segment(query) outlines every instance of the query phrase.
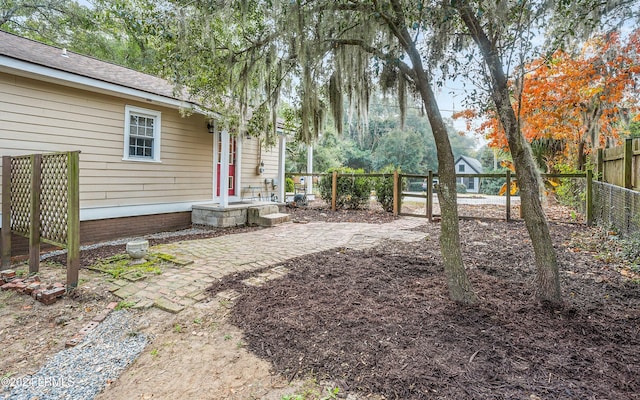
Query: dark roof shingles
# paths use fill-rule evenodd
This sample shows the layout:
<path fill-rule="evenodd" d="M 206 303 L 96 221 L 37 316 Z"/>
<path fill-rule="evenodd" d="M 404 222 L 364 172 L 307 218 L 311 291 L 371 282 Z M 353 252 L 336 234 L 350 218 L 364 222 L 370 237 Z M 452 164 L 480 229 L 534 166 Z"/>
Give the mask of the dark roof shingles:
<path fill-rule="evenodd" d="M 174 86 L 169 82 L 160 78 L 124 67 L 68 51 L 65 56 L 62 49 L 8 33 L 0 30 L 0 54 L 19 60 L 98 80 L 109 83 L 146 92 L 157 95 L 183 101 L 188 101 L 186 97 L 174 94 Z"/>

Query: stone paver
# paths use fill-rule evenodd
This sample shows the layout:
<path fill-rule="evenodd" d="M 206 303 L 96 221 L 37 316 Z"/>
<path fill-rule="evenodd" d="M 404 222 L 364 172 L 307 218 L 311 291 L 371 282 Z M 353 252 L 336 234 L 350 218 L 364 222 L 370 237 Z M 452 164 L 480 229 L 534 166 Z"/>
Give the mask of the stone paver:
<path fill-rule="evenodd" d="M 171 313 L 177 313 L 183 310 L 184 308 L 183 304 L 176 303 L 164 297 L 160 297 L 154 301 L 153 305 L 158 308 L 162 310 L 167 311 Z"/>
<path fill-rule="evenodd" d="M 339 247 L 346 247 L 360 250 L 370 248 L 385 240 L 392 240 L 410 242 L 423 239 L 425 234 L 410 230 L 426 223 L 426 220 L 417 218 L 404 218 L 385 224 L 343 223 L 312 222 L 305 224 L 285 224 L 265 229 L 213 238 L 178 242 L 157 246 L 152 250 L 176 256 L 181 261 L 181 265 L 162 274 L 148 277 L 144 282 L 127 283 L 120 281 L 114 286 L 114 294 L 124 299 L 136 299 L 138 308 L 145 308 L 152 305 L 169 312 L 176 313 L 193 304 L 207 298 L 205 291 L 213 282 L 229 274 L 262 269 L 270 266 L 274 268 L 248 279 L 247 283 L 256 285 L 281 276 L 288 271 L 277 265 L 289 259 Z"/>

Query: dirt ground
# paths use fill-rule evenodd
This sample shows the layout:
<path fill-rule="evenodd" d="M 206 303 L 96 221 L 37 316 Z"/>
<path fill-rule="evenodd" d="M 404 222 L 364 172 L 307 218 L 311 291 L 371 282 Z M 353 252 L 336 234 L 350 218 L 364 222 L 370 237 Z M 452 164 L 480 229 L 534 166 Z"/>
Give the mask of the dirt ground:
<path fill-rule="evenodd" d="M 230 276 L 212 287 L 210 298 L 176 315 L 154 309 L 132 310 L 138 321 L 138 329 L 153 338 L 139 359 L 97 398 L 102 399 L 311 399 L 332 398 L 331 390 L 339 389 L 338 397 L 361 399 L 640 399 L 640 287 L 622 275 L 615 243 L 602 231 L 559 221 L 566 211 L 555 212 L 551 227 L 561 264 L 565 308 L 551 311 L 536 304 L 533 297 L 534 274 L 531 247 L 523 222 L 461 221 L 464 259 L 480 302 L 476 306 L 462 307 L 448 301 L 438 244 L 439 224 L 424 226 L 426 240 L 411 244 L 388 243 L 366 251 L 338 249 L 284 263 L 292 272 L 259 288 L 242 285 L 243 275 Z M 81 284 L 74 296 L 45 307 L 26 296 L 0 291 L 0 343 L 2 350 L 0 377 L 19 377 L 34 371 L 110 301 L 115 300 L 104 275 L 82 269 Z M 378 211 L 339 212 L 316 208 L 292 210 L 293 219 L 382 223 L 393 217 Z M 83 264 L 125 250 L 114 246 L 82 253 Z M 43 280 L 62 279 L 64 268 L 49 265 L 41 270 Z M 236 300 L 222 299 L 215 294 L 232 289 L 241 294 Z M 473 213 L 491 215 L 487 207 Z"/>

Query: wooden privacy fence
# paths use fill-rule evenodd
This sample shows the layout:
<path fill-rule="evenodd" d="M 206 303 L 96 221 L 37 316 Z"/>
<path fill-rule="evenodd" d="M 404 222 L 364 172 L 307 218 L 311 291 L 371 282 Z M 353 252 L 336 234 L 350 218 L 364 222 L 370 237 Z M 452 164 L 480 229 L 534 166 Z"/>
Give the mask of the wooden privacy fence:
<path fill-rule="evenodd" d="M 597 156 L 597 164 L 598 180 L 625 188 L 640 191 L 640 138 L 635 139 L 626 139 L 623 145 L 611 148 L 603 149 L 598 149 Z"/>
<path fill-rule="evenodd" d="M 0 270 L 9 268 L 11 261 L 11 233 L 29 238 L 29 273 L 39 272 L 40 244 L 46 243 L 67 249 L 67 290 L 77 286 L 78 280 L 80 235 L 79 230 L 79 152 L 64 152 L 62 153 L 36 154 L 14 157 L 2 156 L 2 204 L 1 263 Z"/>
<path fill-rule="evenodd" d="M 288 176 L 322 177 L 331 177 L 332 181 L 331 200 L 332 211 L 337 210 L 336 201 L 338 194 L 338 178 L 343 177 L 386 177 L 393 180 L 393 211 L 395 215 L 400 215 L 424 217 L 432 221 L 434 216 L 433 211 L 433 193 L 434 188 L 432 183 L 439 174 L 429 171 L 427 175 L 407 174 L 402 174 L 396 171 L 392 174 L 345 174 L 334 171 L 330 174 L 300 173 L 289 173 Z M 584 211 L 587 225 L 591 225 L 593 221 L 593 191 L 592 187 L 593 175 L 592 170 L 586 172 L 571 174 L 541 174 L 543 179 L 553 178 L 568 179 L 574 178 L 585 179 L 584 200 Z M 409 197 L 413 199 L 424 199 L 426 203 L 426 214 L 401 213 L 403 197 Z M 517 179 L 517 176 L 509 171 L 505 173 L 483 174 L 456 174 L 456 178 L 466 177 L 471 178 L 505 178 L 506 187 L 511 187 L 511 182 Z M 426 180 L 427 184 L 423 194 L 404 190 L 405 186 L 404 179 L 417 179 Z M 505 195 L 505 217 L 507 221 L 511 220 L 511 195 L 508 189 Z"/>

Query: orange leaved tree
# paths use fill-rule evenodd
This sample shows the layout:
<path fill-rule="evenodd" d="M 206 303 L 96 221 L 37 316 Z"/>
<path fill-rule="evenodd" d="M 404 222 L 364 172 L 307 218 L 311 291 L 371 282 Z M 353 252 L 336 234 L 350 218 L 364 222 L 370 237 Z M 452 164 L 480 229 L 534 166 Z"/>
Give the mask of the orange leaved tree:
<path fill-rule="evenodd" d="M 640 71 L 640 29 L 634 31 L 624 43 L 617 32 L 594 38 L 587 42 L 579 55 L 572 55 L 560 50 L 556 51 L 551 57 L 538 59 L 528 65 L 521 88 L 512 88 L 521 95 L 514 102 L 514 110 L 519 117 L 523 135 L 530 143 L 543 144 L 554 143 L 552 159 L 557 162 L 557 152 L 561 152 L 565 162 L 573 164 L 580 169 L 584 167 L 585 156 L 597 148 L 607 144 L 616 145 L 622 135 L 628 134 L 630 120 L 639 112 L 636 84 Z M 496 115 L 489 114 L 487 119 L 475 129 L 490 140 L 490 146 L 507 148 L 506 138 Z M 467 111 L 457 115 L 468 120 L 475 117 L 474 111 Z"/>

